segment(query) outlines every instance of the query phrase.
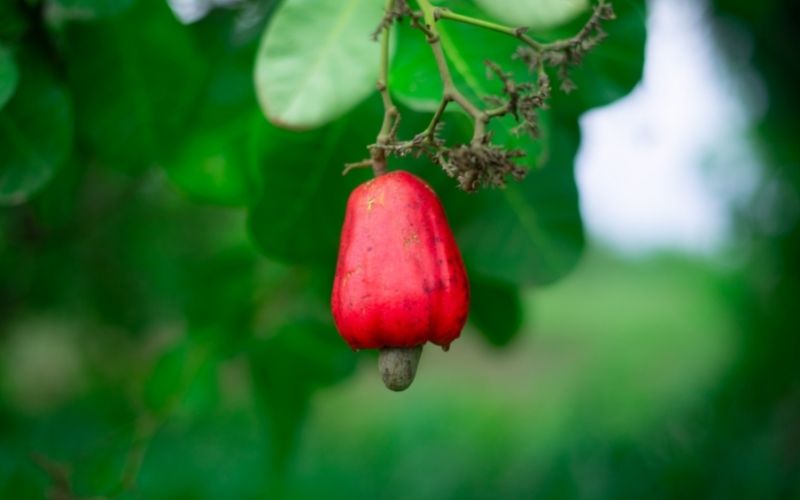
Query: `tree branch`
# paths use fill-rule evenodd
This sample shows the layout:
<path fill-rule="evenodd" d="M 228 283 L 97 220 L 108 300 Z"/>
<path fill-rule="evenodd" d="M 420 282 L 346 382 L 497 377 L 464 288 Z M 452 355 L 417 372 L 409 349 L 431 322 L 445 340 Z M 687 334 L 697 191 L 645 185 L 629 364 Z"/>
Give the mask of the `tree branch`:
<path fill-rule="evenodd" d="M 613 17 L 613 13 L 605 0 L 598 0 L 591 17 L 577 34 L 569 38 L 548 43 L 539 42 L 526 34 L 528 30 L 526 27 L 511 27 L 454 12 L 450 9 L 441 7 L 435 8 L 433 13 L 435 19 L 445 19 L 486 29 L 508 35 L 518 39 L 538 52 L 565 50 L 586 38 L 589 32 L 596 27 L 599 21 Z"/>

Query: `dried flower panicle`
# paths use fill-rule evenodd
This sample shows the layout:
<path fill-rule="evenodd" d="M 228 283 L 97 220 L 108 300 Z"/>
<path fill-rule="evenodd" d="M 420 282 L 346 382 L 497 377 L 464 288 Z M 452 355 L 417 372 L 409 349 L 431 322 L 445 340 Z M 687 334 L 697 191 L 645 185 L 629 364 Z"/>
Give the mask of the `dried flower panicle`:
<path fill-rule="evenodd" d="M 602 22 L 615 19 L 615 14 L 611 5 L 602 0 L 594 9 L 592 15 L 579 32 L 570 39 L 547 46 L 542 51 L 529 46 L 522 46 L 518 48 L 513 57 L 522 61 L 527 65 L 530 71 L 542 73 L 545 67 L 556 67 L 560 82 L 560 89 L 567 94 L 578 88 L 569 76 L 569 68 L 580 64 L 587 52 L 594 48 L 607 37 L 607 33 L 603 30 Z"/>
<path fill-rule="evenodd" d="M 522 150 L 511 150 L 491 144 L 464 144 L 451 148 L 443 148 L 436 152 L 435 160 L 450 177 L 457 180 L 460 188 L 467 192 L 473 192 L 482 187 L 493 187 L 500 188 L 505 186 L 507 177 L 511 176 L 516 180 L 522 180 L 527 173 L 527 169 L 513 161 L 526 155 Z"/>
<path fill-rule="evenodd" d="M 540 138 L 540 131 L 537 110 L 548 108 L 547 101 L 551 94 L 550 79 L 546 72 L 541 71 L 535 84 L 530 82 L 516 82 L 510 73 L 503 71 L 499 65 L 491 61 L 486 61 L 489 77 L 497 76 L 503 83 L 503 93 L 505 97 L 495 96 L 488 96 L 486 101 L 496 107 L 488 112 L 499 116 L 511 114 L 519 124 L 512 129 L 513 134 L 527 133 L 534 138 Z"/>

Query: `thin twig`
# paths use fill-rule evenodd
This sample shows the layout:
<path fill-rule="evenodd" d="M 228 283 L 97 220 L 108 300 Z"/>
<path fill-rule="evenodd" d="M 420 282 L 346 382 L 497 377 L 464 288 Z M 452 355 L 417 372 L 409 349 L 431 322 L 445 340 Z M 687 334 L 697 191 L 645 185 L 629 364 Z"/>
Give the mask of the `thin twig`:
<path fill-rule="evenodd" d="M 393 140 L 396 127 L 395 123 L 399 116 L 397 109 L 392 100 L 388 85 L 389 44 L 390 40 L 391 23 L 381 30 L 380 41 L 381 46 L 380 57 L 380 65 L 377 86 L 382 98 L 384 113 L 382 124 L 375 143 L 380 147 L 370 149 L 373 172 L 376 177 L 385 174 L 387 170 L 386 153 L 380 146 L 389 143 Z M 385 16 L 391 16 L 395 7 L 395 0 L 386 0 L 385 9 Z M 350 170 L 345 169 L 345 173 Z"/>

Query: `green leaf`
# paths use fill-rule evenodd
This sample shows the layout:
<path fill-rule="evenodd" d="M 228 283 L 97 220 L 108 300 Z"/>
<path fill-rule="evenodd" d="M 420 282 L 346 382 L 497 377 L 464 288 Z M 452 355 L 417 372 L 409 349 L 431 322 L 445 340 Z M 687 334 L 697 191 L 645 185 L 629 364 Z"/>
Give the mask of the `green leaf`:
<path fill-rule="evenodd" d="M 576 90 L 567 95 L 557 90 L 555 97 L 560 98 L 553 105 L 563 112 L 571 112 L 576 116 L 589 109 L 604 106 L 624 97 L 631 92 L 642 76 L 646 35 L 646 10 L 643 0 L 617 0 L 612 3 L 618 18 L 603 23 L 604 30 L 608 33 L 608 37 L 588 53 L 581 65 L 570 69 L 570 77 L 577 86 Z M 560 32 L 560 36 L 569 36 L 565 33 L 575 33 L 586 20 L 588 13 Z"/>
<path fill-rule="evenodd" d="M 544 166 L 550 156 L 550 142 L 556 131 L 552 130 L 552 110 L 537 110 L 538 119 L 539 137 L 533 137 L 527 132 L 514 133 L 513 129 L 518 124 L 511 115 L 493 120 L 489 125 L 489 129 L 493 135 L 493 142 L 501 144 L 510 149 L 518 149 L 525 152 L 526 156 L 519 161 L 527 165 L 534 170 Z"/>
<path fill-rule="evenodd" d="M 442 85 L 433 55 L 421 32 L 412 28 L 405 23 L 395 24 L 394 29 L 397 33 L 397 45 L 403 49 L 397 51 L 390 67 L 389 86 L 392 95 L 405 105 L 417 111 L 432 112 L 437 108 L 442 96 Z"/>
<path fill-rule="evenodd" d="M 205 77 L 203 62 L 195 50 L 186 28 L 177 22 L 165 2 L 141 1 L 120 15 L 89 23 L 71 22 L 65 28 L 64 47 L 67 72 L 76 100 L 79 136 L 99 159 L 109 166 L 130 171 L 141 170 L 164 158 L 167 152 L 183 135 L 186 124 L 195 108 L 199 91 Z"/>
<path fill-rule="evenodd" d="M 4 106 L 15 92 L 19 76 L 17 67 L 13 57 L 9 49 L 0 43 L 0 112 Z"/>
<path fill-rule="evenodd" d="M 20 61 L 20 75 L 18 88 L 15 94 L 0 112 L 0 205 L 12 205 L 22 203 L 46 184 L 70 154 L 72 143 L 72 108 L 67 94 L 38 56 L 32 52 L 23 52 Z"/>
<path fill-rule="evenodd" d="M 589 6 L 589 0 L 475 0 L 476 4 L 498 20 L 510 26 L 525 27 L 535 30 L 545 29 L 559 25 L 570 20 L 580 13 L 586 11 Z"/>
<path fill-rule="evenodd" d="M 533 170 L 523 182 L 510 184 L 503 190 L 483 191 L 474 197 L 474 202 L 479 205 L 474 217 L 456 230 L 466 263 L 480 275 L 510 283 L 529 285 L 544 285 L 562 277 L 574 267 L 583 249 L 584 237 L 578 202 L 578 192 L 574 177 L 574 159 L 579 143 L 578 125 L 576 118 L 556 116 L 553 120 L 549 157 L 543 167 Z"/>
<path fill-rule="evenodd" d="M 359 161 L 368 156 L 367 145 L 372 143 L 381 118 L 379 101 L 373 98 L 348 115 L 320 130 L 308 132 L 291 132 L 269 126 L 258 140 L 265 148 L 259 162 L 262 191 L 259 199 L 249 213 L 248 226 L 256 244 L 266 255 L 284 262 L 310 264 L 321 264 L 332 267 L 335 263 L 339 237 L 347 198 L 354 187 L 372 173 L 354 171 L 343 177 L 341 172 L 347 162 Z"/>
<path fill-rule="evenodd" d="M 522 80 L 531 80 L 524 65 L 510 58 L 518 46 L 518 41 L 512 37 L 480 28 L 441 20 L 437 25 L 442 46 L 455 84 L 461 92 L 475 103 L 480 104 L 485 95 L 501 93 L 502 85 L 497 78 L 488 78 L 485 60 L 493 60 Z M 430 46 L 421 32 L 404 23 L 397 26 L 398 44 L 403 49 L 397 51 L 390 73 L 391 91 L 402 103 L 417 111 L 434 111 L 440 102 L 442 94 L 442 83 Z M 465 4 L 458 12 L 473 15 L 481 15 L 474 9 Z"/>
<path fill-rule="evenodd" d="M 346 113 L 374 91 L 379 65 L 379 45 L 370 38 L 383 16 L 382 2 L 378 0 L 286 0 L 276 12 L 264 33 L 255 66 L 255 78 L 259 102 L 264 113 L 273 123 L 287 128 L 304 129 L 321 126 Z"/>
<path fill-rule="evenodd" d="M 508 134 L 514 122 L 506 117 L 503 123 L 492 123 L 495 141 L 511 148 L 523 148 L 528 154 L 527 162 L 538 165 L 523 182 L 510 184 L 506 189 L 480 193 L 472 198 L 468 216 L 457 215 L 455 227 L 466 260 L 473 270 L 488 278 L 519 284 L 544 284 L 552 282 L 570 271 L 578 260 L 584 243 L 573 164 L 579 141 L 577 122 L 580 113 L 592 107 L 606 104 L 627 94 L 640 78 L 643 61 L 644 33 L 642 2 L 627 1 L 618 7 L 619 19 L 608 23 L 610 37 L 588 55 L 583 66 L 573 69 L 572 75 L 579 86 L 578 92 L 566 95 L 556 90 L 552 102 L 553 110 L 539 113 L 543 136 L 538 142 Z M 438 25 L 454 79 L 459 88 L 474 100 L 479 96 L 497 92 L 497 83 L 483 77 L 479 63 L 487 58 L 505 65 L 518 44 L 515 40 L 496 33 L 487 33 L 478 28 L 441 21 Z M 400 42 L 413 50 L 398 53 L 392 75 L 393 91 L 401 101 L 417 109 L 432 110 L 441 98 L 441 86 L 429 48 L 413 29 L 400 29 Z M 586 20 L 582 17 L 557 32 L 545 34 L 544 41 L 573 36 Z M 447 206 L 464 206 L 457 196 L 443 192 Z M 518 79 L 530 80 L 530 76 L 518 73 L 519 67 L 510 65 Z M 453 9 L 466 14 L 472 14 L 467 3 Z"/>
<path fill-rule="evenodd" d="M 514 285 L 491 279 L 486 279 L 479 275 L 472 275 L 470 279 L 470 320 L 490 344 L 500 347 L 509 344 L 520 331 L 523 321 L 523 308 L 519 288 Z"/>

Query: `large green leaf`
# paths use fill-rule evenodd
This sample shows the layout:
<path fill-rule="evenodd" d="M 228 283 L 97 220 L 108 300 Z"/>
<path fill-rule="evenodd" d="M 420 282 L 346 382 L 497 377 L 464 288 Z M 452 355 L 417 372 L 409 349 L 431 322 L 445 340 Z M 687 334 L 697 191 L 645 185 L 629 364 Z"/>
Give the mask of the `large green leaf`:
<path fill-rule="evenodd" d="M 537 30 L 544 29 L 559 25 L 573 18 L 578 14 L 587 10 L 589 6 L 589 0 L 475 0 L 478 5 L 498 20 L 511 26 L 521 26 Z"/>
<path fill-rule="evenodd" d="M 579 114 L 590 108 L 607 104 L 627 94 L 641 77 L 645 31 L 641 2 L 616 2 L 619 18 L 609 24 L 610 37 L 588 55 L 583 66 L 571 70 L 579 90 L 569 95 L 556 91 L 552 103 L 553 109 L 542 117 L 553 124 L 543 129 L 545 134 L 540 145 L 544 145 L 546 154 L 541 156 L 543 167 L 532 172 L 525 181 L 498 192 L 481 194 L 487 206 L 459 233 L 464 243 L 465 256 L 475 270 L 486 276 L 511 282 L 542 285 L 556 280 L 571 270 L 581 254 L 584 241 L 577 189 L 574 178 L 574 159 L 580 140 L 578 125 Z M 579 29 L 581 20 L 554 37 L 565 37 Z M 498 133 L 498 140 L 512 145 Z M 536 143 L 527 146 L 516 144 L 528 149 Z"/>
<path fill-rule="evenodd" d="M 394 28 L 397 33 L 397 45 L 402 48 L 397 51 L 390 67 L 389 86 L 391 93 L 405 105 L 417 111 L 435 111 L 442 96 L 442 83 L 430 47 L 425 41 L 423 33 L 404 24 L 397 24 Z"/>
<path fill-rule="evenodd" d="M 51 179 L 56 170 L 68 157 L 71 151 L 73 126 L 71 105 L 67 94 L 38 55 L 31 51 L 20 53 L 20 81 L 15 94 L 0 112 L 0 205 L 11 205 L 24 202 Z"/>
<path fill-rule="evenodd" d="M 608 37 L 588 53 L 580 65 L 570 70 L 570 76 L 578 89 L 568 95 L 557 104 L 563 112 L 570 112 L 577 116 L 588 109 L 607 105 L 627 95 L 641 79 L 643 67 L 646 36 L 646 10 L 643 0 L 616 0 L 612 2 L 617 18 L 603 23 L 604 30 L 608 33 Z M 577 32 L 585 21 L 588 12 L 557 32 L 557 37 L 566 37 Z"/>
<path fill-rule="evenodd" d="M 265 146 L 260 161 L 262 191 L 259 200 L 250 212 L 248 223 L 255 242 L 263 252 L 269 256 L 285 262 L 334 265 L 347 197 L 354 187 L 368 176 L 363 172 L 355 171 L 343 177 L 341 173 L 346 162 L 359 161 L 368 155 L 366 146 L 372 143 L 380 121 L 379 103 L 373 99 L 362 105 L 352 113 L 320 130 L 308 132 L 291 132 L 272 127 L 266 128 L 259 142 Z"/>
<path fill-rule="evenodd" d="M 66 26 L 64 36 L 64 50 L 67 72 L 75 96 L 79 136 L 97 158 L 112 167 L 128 170 L 139 170 L 162 160 L 174 143 L 182 139 L 187 119 L 194 108 L 204 76 L 202 60 L 194 49 L 188 32 L 174 17 L 165 2 L 151 2 L 141 1 L 120 15 L 93 22 L 72 22 Z"/>
<path fill-rule="evenodd" d="M 456 230 L 467 264 L 481 275 L 506 282 L 527 285 L 541 285 L 549 283 L 569 272 L 578 260 L 584 245 L 583 228 L 579 210 L 578 193 L 573 173 L 574 157 L 580 144 L 576 117 L 553 117 L 550 153 L 543 167 L 532 170 L 523 182 L 510 184 L 504 189 L 480 192 L 473 201 L 481 206 L 474 217 Z"/>
<path fill-rule="evenodd" d="M 17 66 L 9 49 L 0 43 L 0 111 L 11 97 L 16 89 L 17 84 L 19 77 Z"/>
<path fill-rule="evenodd" d="M 479 275 L 472 275 L 470 279 L 470 319 L 487 341 L 494 346 L 502 347 L 510 343 L 519 332 L 523 322 L 523 310 L 519 287 L 515 285 L 489 279 L 485 279 Z"/>
<path fill-rule="evenodd" d="M 510 184 L 506 189 L 479 193 L 472 198 L 468 217 L 457 217 L 455 227 L 465 258 L 472 269 L 489 278 L 526 285 L 550 283 L 568 272 L 579 258 L 584 242 L 573 163 L 579 143 L 578 122 L 579 114 L 592 107 L 606 104 L 625 95 L 640 78 L 643 61 L 644 31 L 641 2 L 626 1 L 618 7 L 619 19 L 609 23 L 610 38 L 587 56 L 583 66 L 572 69 L 580 90 L 568 95 L 556 91 L 552 101 L 553 109 L 540 115 L 543 135 L 539 142 L 507 133 L 513 122 L 506 117 L 505 123 L 492 124 L 496 142 L 511 148 L 521 148 L 528 152 L 527 164 L 537 165 L 523 182 Z M 484 33 L 478 28 L 441 21 L 438 25 L 454 77 L 460 89 L 472 96 L 483 95 L 492 91 L 493 82 L 484 79 L 479 64 L 487 57 L 499 62 L 507 61 L 519 42 L 495 33 Z M 404 55 L 398 51 L 392 80 L 397 97 L 407 104 L 423 109 L 431 109 L 441 96 L 441 87 L 428 46 L 419 43 L 419 33 L 401 29 L 400 41 L 413 49 Z M 542 36 L 546 40 L 569 37 L 579 30 L 585 15 L 570 25 Z M 464 205 L 455 194 L 444 192 L 446 205 Z M 471 14 L 469 3 L 458 2 L 452 8 Z M 490 43 L 491 37 L 498 37 L 496 43 Z"/>
<path fill-rule="evenodd" d="M 260 104 L 266 116 L 275 124 L 289 128 L 305 129 L 320 126 L 344 114 L 374 91 L 379 61 L 379 45 L 370 39 L 370 35 L 379 23 L 383 14 L 381 0 L 286 0 L 276 12 L 264 33 L 255 68 L 255 79 Z"/>

